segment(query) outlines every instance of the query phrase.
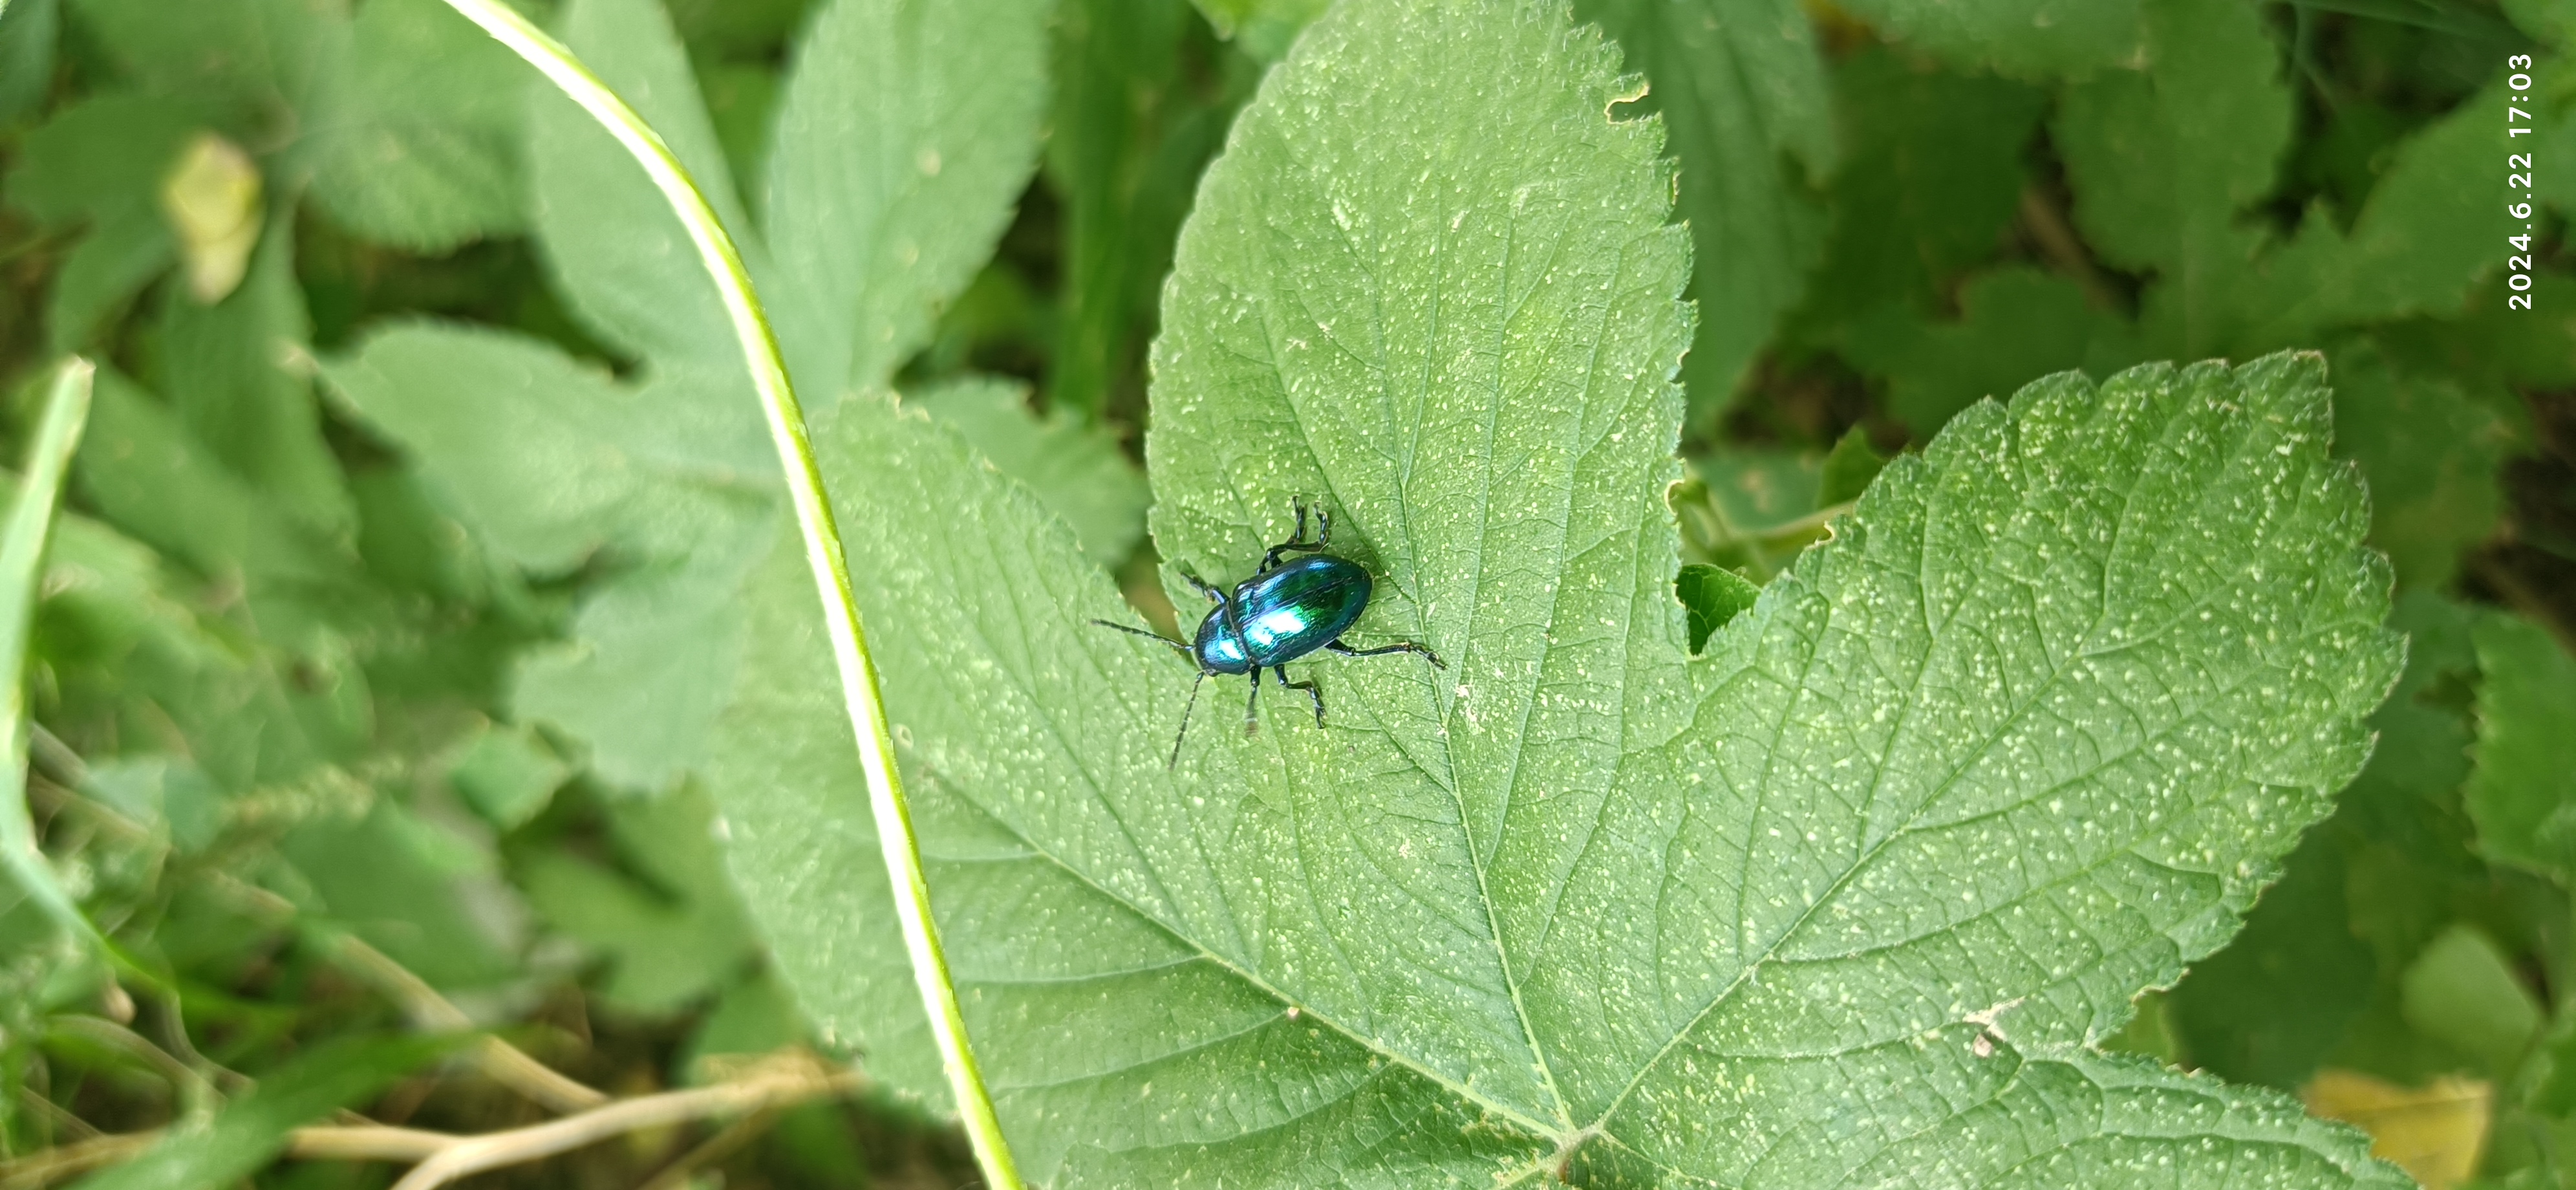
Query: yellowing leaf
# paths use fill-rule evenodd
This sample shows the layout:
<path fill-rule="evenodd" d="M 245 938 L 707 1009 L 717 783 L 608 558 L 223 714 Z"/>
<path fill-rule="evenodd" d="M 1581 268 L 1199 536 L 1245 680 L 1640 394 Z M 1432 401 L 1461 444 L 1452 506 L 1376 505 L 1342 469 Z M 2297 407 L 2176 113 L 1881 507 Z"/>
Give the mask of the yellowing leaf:
<path fill-rule="evenodd" d="M 260 233 L 261 179 L 256 167 L 240 147 L 209 131 L 193 138 L 164 182 L 160 194 L 163 211 L 179 241 L 191 295 L 203 304 L 220 301 L 241 282 Z"/>
<path fill-rule="evenodd" d="M 2321 1070 L 2300 1092 L 2311 1114 L 2354 1124 L 2372 1136 L 2372 1154 L 2402 1166 L 2429 1190 L 2449 1190 L 2464 1183 L 2474 1172 L 2493 1111 L 2493 1087 L 2485 1081 L 2445 1076 L 2422 1088 L 2405 1088 L 2358 1072 L 2332 1068 Z"/>

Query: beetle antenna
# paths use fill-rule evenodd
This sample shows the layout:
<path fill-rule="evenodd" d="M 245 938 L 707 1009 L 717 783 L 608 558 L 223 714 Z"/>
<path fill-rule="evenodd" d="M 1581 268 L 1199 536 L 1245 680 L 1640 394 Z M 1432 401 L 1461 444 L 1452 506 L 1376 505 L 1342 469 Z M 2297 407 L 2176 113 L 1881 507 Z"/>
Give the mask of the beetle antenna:
<path fill-rule="evenodd" d="M 1153 632 L 1096 618 L 1089 620 L 1091 624 L 1109 628 L 1154 640 L 1187 655 L 1190 651 L 1188 646 Z"/>
<path fill-rule="evenodd" d="M 1200 688 L 1207 674 L 1206 670 L 1202 669 L 1194 680 L 1184 713 L 1167 766 L 1167 771 L 1176 768 L 1177 760 Z"/>

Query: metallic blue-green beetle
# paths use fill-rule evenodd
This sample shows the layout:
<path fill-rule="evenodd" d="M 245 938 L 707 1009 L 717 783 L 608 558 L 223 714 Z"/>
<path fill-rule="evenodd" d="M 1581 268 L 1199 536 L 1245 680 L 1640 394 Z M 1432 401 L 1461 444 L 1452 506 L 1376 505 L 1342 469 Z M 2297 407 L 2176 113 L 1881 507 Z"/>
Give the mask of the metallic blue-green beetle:
<path fill-rule="evenodd" d="M 1184 644 L 1145 630 L 1097 619 L 1095 624 L 1154 639 L 1177 650 L 1199 669 L 1167 767 L 1175 765 L 1200 686 L 1209 674 L 1250 675 L 1246 734 L 1257 732 L 1257 699 L 1263 669 L 1268 669 L 1282 688 L 1304 690 L 1312 699 L 1318 726 L 1324 724 L 1324 702 L 1314 681 L 1289 682 L 1283 665 L 1321 649 L 1355 657 L 1414 652 L 1438 668 L 1446 667 L 1425 645 L 1407 642 L 1369 649 L 1354 649 L 1339 639 L 1361 616 L 1372 594 L 1373 580 L 1365 568 L 1347 560 L 1319 553 L 1330 541 L 1330 513 L 1315 507 L 1316 537 L 1306 541 L 1310 508 L 1302 499 L 1296 503 L 1297 532 L 1290 541 L 1271 547 L 1254 577 L 1228 592 L 1189 574 L 1187 580 L 1216 605 L 1198 627 L 1192 643 Z M 1282 555 L 1293 552 L 1311 555 L 1282 564 Z"/>

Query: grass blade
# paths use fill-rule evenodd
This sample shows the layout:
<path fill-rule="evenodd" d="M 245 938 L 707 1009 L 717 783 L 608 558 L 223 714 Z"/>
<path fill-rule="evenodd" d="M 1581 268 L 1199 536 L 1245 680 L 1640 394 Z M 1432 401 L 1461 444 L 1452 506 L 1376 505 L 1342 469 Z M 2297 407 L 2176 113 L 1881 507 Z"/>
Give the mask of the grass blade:
<path fill-rule="evenodd" d="M 42 559 L 68 463 L 80 439 L 89 406 L 94 365 L 76 356 L 60 366 L 49 394 L 0 543 L 0 674 L 5 674 L 5 701 L 0 701 L 0 760 L 14 789 L 0 804 L 0 856 L 15 881 L 68 931 L 87 941 L 99 937 L 59 883 L 39 848 L 25 798 L 30 735 L 23 675 Z"/>
<path fill-rule="evenodd" d="M 773 329 L 762 311 L 739 253 L 705 197 L 658 135 L 629 107 L 556 41 L 498 0 L 446 0 L 450 5 L 538 69 L 556 87 L 601 123 L 638 162 L 679 216 L 722 298 L 777 449 L 823 610 L 860 759 L 909 957 L 963 1123 L 988 1184 L 996 1190 L 1015 1190 L 1022 1185 L 972 1052 L 930 909 L 927 888 L 879 697 L 877 675 L 867 653 L 839 533 Z"/>

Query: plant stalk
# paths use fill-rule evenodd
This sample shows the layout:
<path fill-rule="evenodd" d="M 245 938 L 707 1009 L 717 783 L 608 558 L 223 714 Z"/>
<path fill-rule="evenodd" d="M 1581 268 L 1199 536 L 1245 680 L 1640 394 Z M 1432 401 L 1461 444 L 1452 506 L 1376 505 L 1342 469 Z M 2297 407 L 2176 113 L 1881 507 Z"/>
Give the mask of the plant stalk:
<path fill-rule="evenodd" d="M 70 459 L 80 439 L 90 402 L 95 367 L 87 360 L 74 356 L 58 367 L 4 531 L 0 533 L 0 692 L 0 771 L 12 787 L 0 800 L 0 863 L 24 892 L 73 937 L 87 944 L 105 941 L 64 890 L 39 847 L 25 797 L 29 772 L 30 727 L 24 672 L 45 547 Z"/>
<path fill-rule="evenodd" d="M 498 0 L 445 0 L 455 9 L 528 62 L 607 130 L 644 170 L 680 219 L 720 295 L 738 340 L 781 462 L 831 643 L 910 962 L 960 1116 L 990 1190 L 1020 1190 L 1022 1184 L 972 1050 L 931 910 L 927 886 L 881 703 L 878 678 L 866 649 L 837 525 L 775 335 L 758 302 L 742 258 L 708 202 L 674 154 L 644 120 L 558 42 Z"/>

